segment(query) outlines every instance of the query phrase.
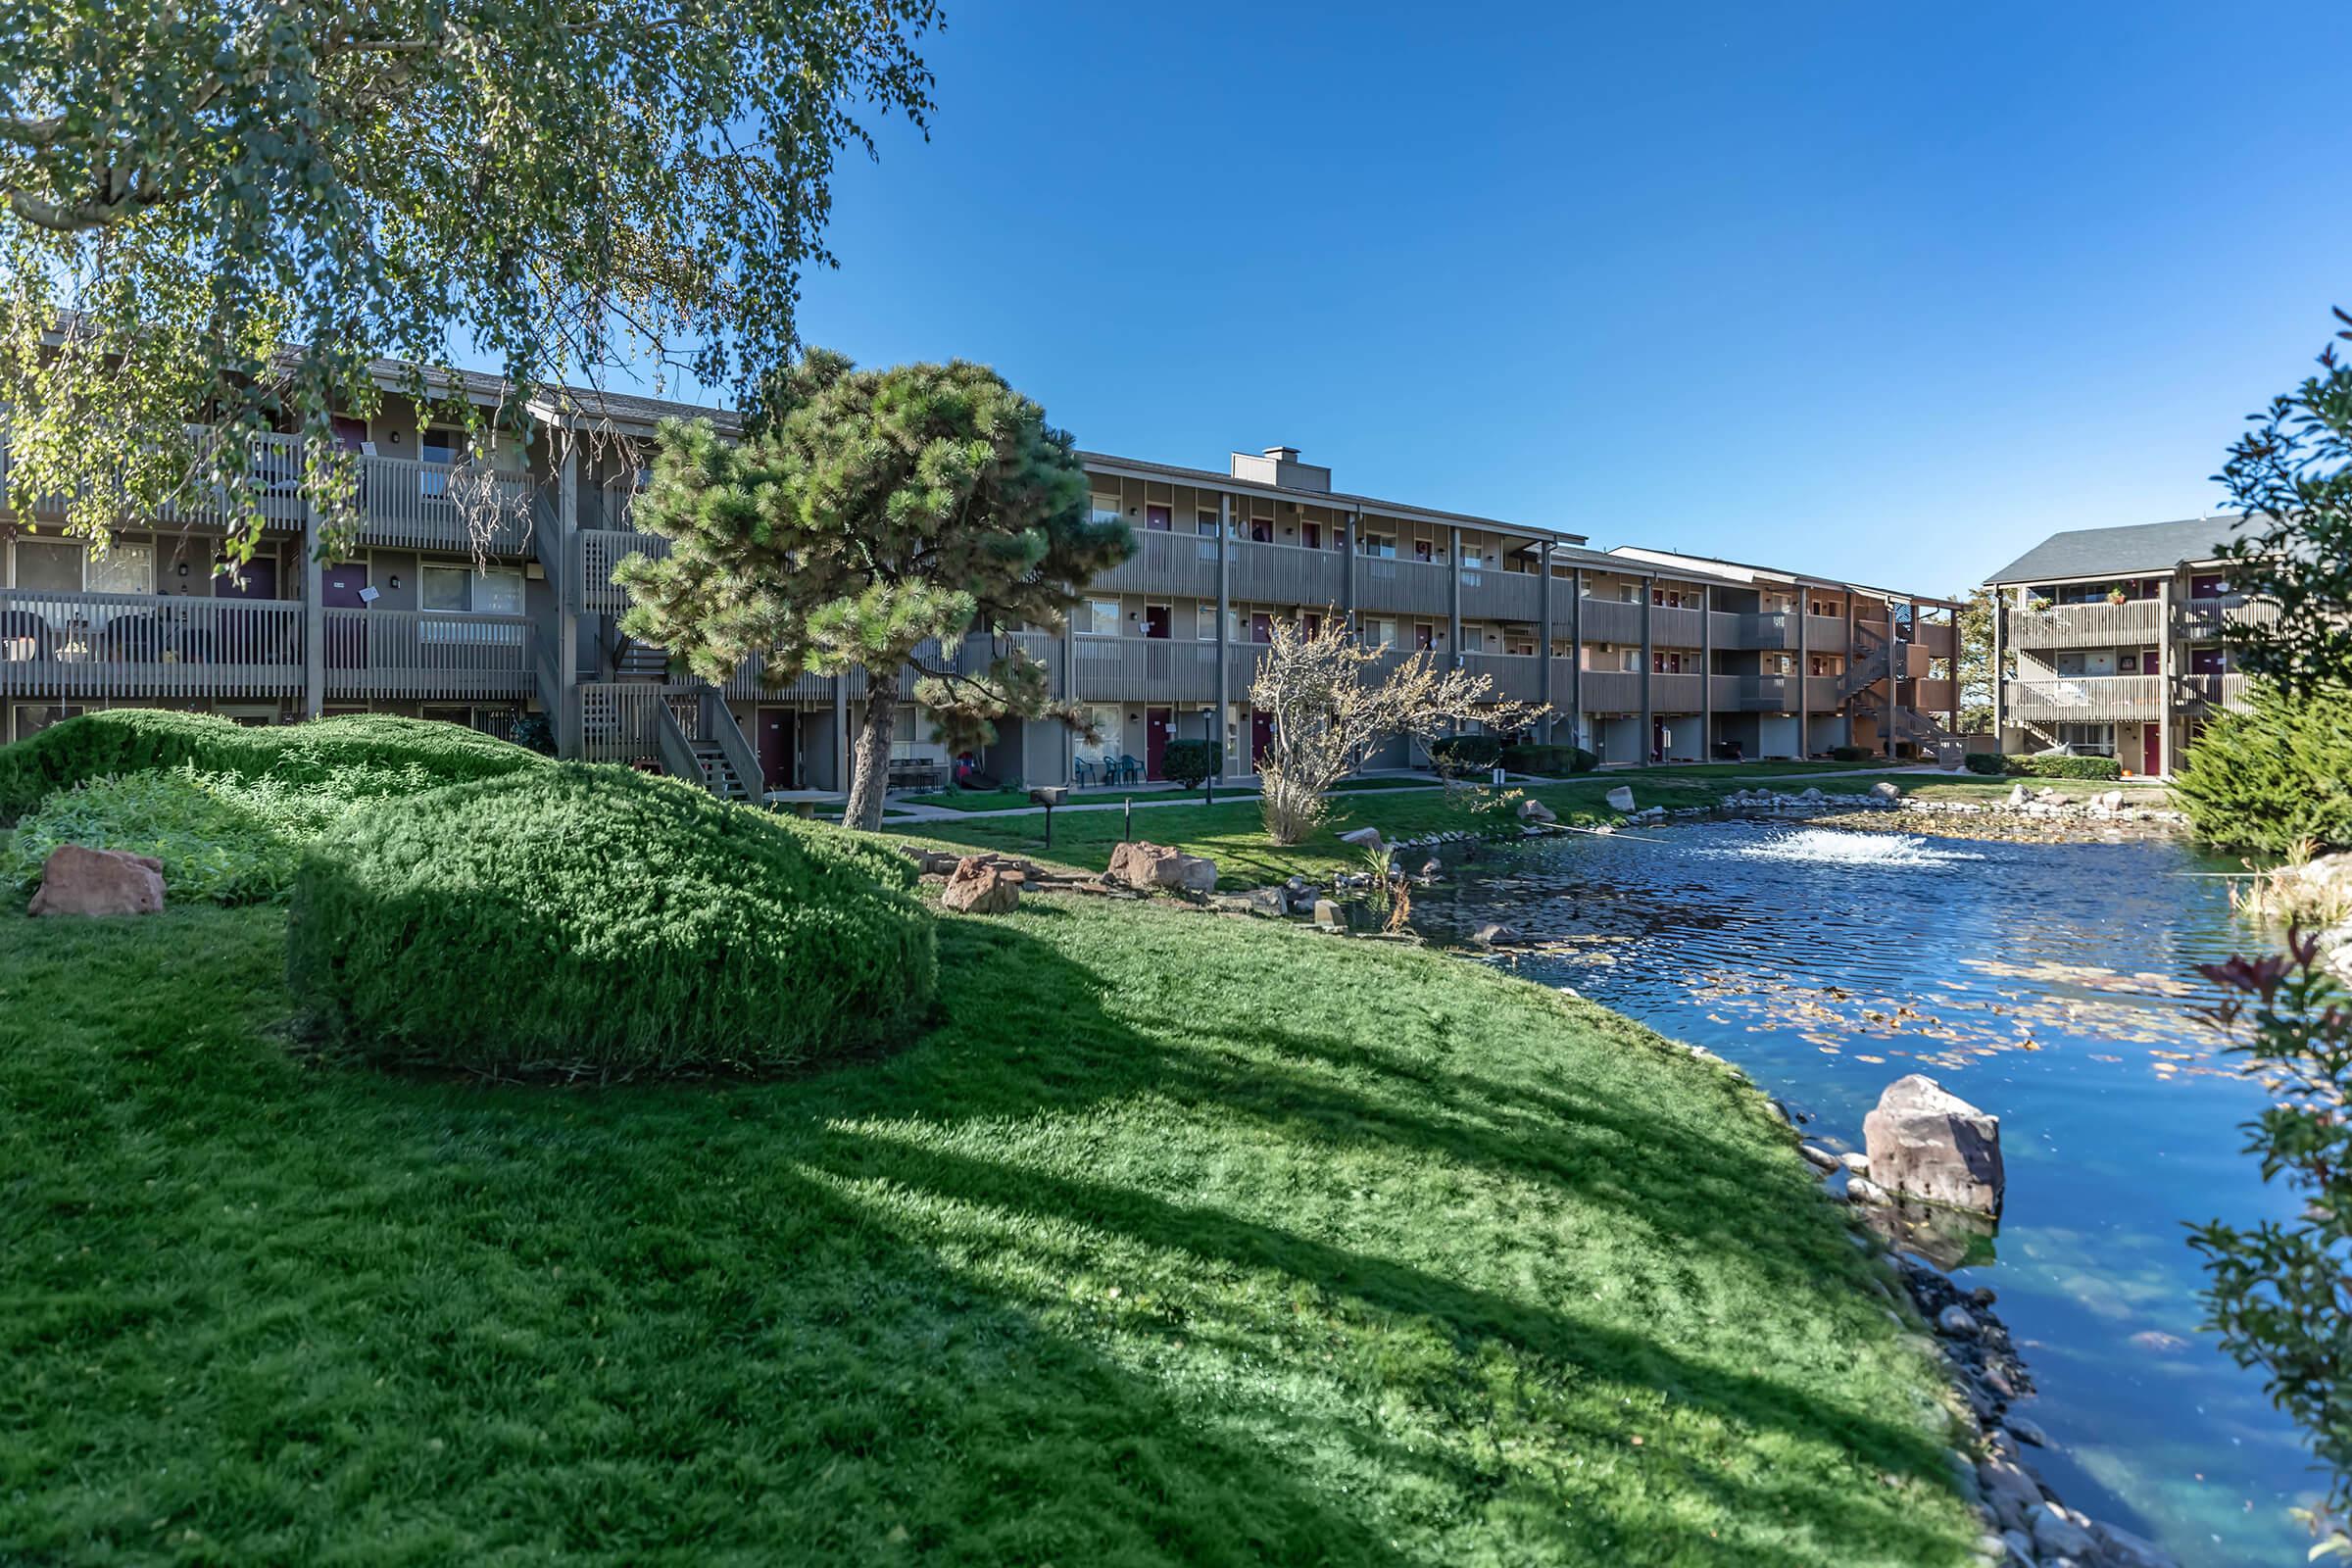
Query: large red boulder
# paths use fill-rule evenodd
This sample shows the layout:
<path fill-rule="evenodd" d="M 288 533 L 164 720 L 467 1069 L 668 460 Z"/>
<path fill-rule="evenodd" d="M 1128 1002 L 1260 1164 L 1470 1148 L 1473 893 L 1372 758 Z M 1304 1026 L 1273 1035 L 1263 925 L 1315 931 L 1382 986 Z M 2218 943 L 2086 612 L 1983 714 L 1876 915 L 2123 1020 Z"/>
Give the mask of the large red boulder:
<path fill-rule="evenodd" d="M 33 916 L 116 916 L 149 914 L 162 911 L 166 901 L 161 861 L 155 858 L 63 844 L 48 857 L 27 913 Z"/>

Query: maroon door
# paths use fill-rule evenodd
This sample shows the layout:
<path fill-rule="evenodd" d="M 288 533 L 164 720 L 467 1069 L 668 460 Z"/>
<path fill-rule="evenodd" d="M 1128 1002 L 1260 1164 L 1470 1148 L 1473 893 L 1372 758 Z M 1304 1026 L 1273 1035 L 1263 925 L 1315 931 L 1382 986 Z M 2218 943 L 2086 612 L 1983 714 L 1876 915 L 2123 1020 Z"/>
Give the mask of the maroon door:
<path fill-rule="evenodd" d="M 1302 521 L 1300 531 L 1302 547 L 1319 550 L 1322 546 L 1321 524 L 1311 521 Z"/>
<path fill-rule="evenodd" d="M 2191 649 L 2189 657 L 2191 672 L 2202 675 L 2219 675 L 2226 671 L 2226 651 L 2220 647 Z"/>
<path fill-rule="evenodd" d="M 1263 710 L 1253 710 L 1251 720 L 1251 760 L 1253 768 L 1272 744 L 1273 736 L 1273 719 L 1270 712 Z"/>
<path fill-rule="evenodd" d="M 1252 542 L 1261 543 L 1273 543 L 1273 525 L 1270 520 L 1252 519 L 1250 525 L 1250 537 Z"/>
<path fill-rule="evenodd" d="M 2162 768 L 2161 748 L 2161 727 L 2153 722 L 2142 725 L 2143 733 L 2143 752 L 2141 771 L 2145 776 L 2154 777 L 2160 774 Z"/>
<path fill-rule="evenodd" d="M 1271 614 L 1264 612 L 1253 612 L 1251 616 L 1251 643 L 1260 645 L 1271 644 Z"/>
<path fill-rule="evenodd" d="M 1165 748 L 1172 737 L 1173 721 L 1173 710 L 1168 708 L 1149 708 L 1147 711 L 1147 741 L 1146 779 L 1156 780 L 1164 777 L 1163 767 Z"/>
<path fill-rule="evenodd" d="M 271 600 L 277 597 L 277 564 L 274 559 L 258 558 L 241 565 L 234 578 L 226 575 L 216 575 L 213 580 L 214 597 L 223 599 L 251 599 Z"/>
<path fill-rule="evenodd" d="M 362 668 L 367 664 L 367 624 L 358 616 L 330 617 L 325 623 L 324 662 L 329 668 Z M 368 568 L 366 563 L 331 564 L 323 569 L 322 609 L 364 611 L 368 608 Z"/>
<path fill-rule="evenodd" d="M 1146 524 L 1149 531 L 1170 531 L 1172 524 L 1171 509 L 1165 506 L 1146 506 Z"/>
<path fill-rule="evenodd" d="M 768 791 L 793 789 L 795 715 L 791 710 L 764 708 L 758 710 L 757 723 L 759 758 L 764 786 Z"/>
<path fill-rule="evenodd" d="M 1171 634 L 1171 607 L 1163 605 L 1147 605 L 1145 614 L 1145 636 L 1153 639 L 1168 639 Z"/>

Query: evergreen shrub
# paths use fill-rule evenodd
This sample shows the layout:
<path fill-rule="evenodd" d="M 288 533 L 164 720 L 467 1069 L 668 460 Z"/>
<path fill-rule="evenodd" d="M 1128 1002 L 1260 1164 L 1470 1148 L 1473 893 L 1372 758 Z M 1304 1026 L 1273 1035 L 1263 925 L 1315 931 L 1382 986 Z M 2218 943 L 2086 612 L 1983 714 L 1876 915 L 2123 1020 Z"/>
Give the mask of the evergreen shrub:
<path fill-rule="evenodd" d="M 1193 788 L 1218 773 L 1221 767 L 1221 745 L 1215 741 L 1194 740 L 1170 740 L 1164 747 L 1160 769 L 1166 778 L 1186 788 Z"/>
<path fill-rule="evenodd" d="M 1484 734 L 1461 734 L 1442 737 L 1430 743 L 1428 750 L 1434 765 L 1441 773 L 1476 772 L 1490 770 L 1501 756 L 1500 737 Z"/>
<path fill-rule="evenodd" d="M 1505 764 L 1515 771 L 1549 776 L 1588 772 L 1597 763 L 1597 757 L 1592 751 L 1569 745 L 1540 745 L 1513 746 L 1504 755 Z"/>
<path fill-rule="evenodd" d="M 2198 840 L 2217 852 L 2266 860 L 2282 859 L 2308 847 L 2317 854 L 2352 850 L 2352 689 L 2324 687 L 2305 699 L 2290 698 L 2269 684 L 2257 682 L 2244 710 L 2225 712 L 2208 725 L 2189 749 L 2173 787 Z"/>
<path fill-rule="evenodd" d="M 2013 756 L 2003 759 L 2003 771 L 2012 776 L 2097 781 L 2118 781 L 2122 774 L 2121 762 L 2115 758 L 2094 756 L 2035 755 L 2032 756 Z"/>
<path fill-rule="evenodd" d="M 288 911 L 288 976 L 306 1022 L 333 1047 L 360 1060 L 494 1075 L 627 1077 L 686 1072 L 766 1072 L 818 1061 L 906 1038 L 917 1029 L 937 984 L 933 918 L 910 893 L 915 870 L 903 857 L 835 829 L 719 803 L 691 786 L 612 766 L 558 763 L 379 804 L 348 817 L 306 856 Z"/>
<path fill-rule="evenodd" d="M 1964 765 L 1967 770 L 1975 774 L 1998 776 L 2006 773 L 2005 759 L 1997 754 L 1974 752 L 1965 755 Z"/>

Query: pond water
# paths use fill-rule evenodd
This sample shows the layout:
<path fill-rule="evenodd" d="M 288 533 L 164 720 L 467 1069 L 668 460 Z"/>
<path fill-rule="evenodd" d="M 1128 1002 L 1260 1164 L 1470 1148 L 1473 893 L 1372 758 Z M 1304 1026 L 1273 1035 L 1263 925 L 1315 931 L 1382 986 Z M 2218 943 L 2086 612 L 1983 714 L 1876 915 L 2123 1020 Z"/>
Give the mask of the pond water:
<path fill-rule="evenodd" d="M 2260 1086 L 2238 1077 L 2191 1010 L 2211 994 L 2193 966 L 2259 942 L 2231 916 L 2224 884 L 2182 849 L 2160 842 L 2049 846 L 1852 833 L 1781 822 L 1706 821 L 1537 841 L 1488 855 L 1415 896 L 1414 925 L 1440 939 L 1504 920 L 1542 947 L 1498 958 L 1528 978 L 1575 991 L 1736 1061 L 1809 1120 L 1806 1133 L 1835 1148 L 1860 1148 L 1862 1118 L 1890 1080 L 1920 1070 L 2001 1119 L 2008 1181 L 1998 1235 L 1923 1238 L 1919 1246 L 1965 1283 L 1991 1285 L 2038 1389 L 2015 1407 L 2047 1430 L 2052 1446 L 2027 1455 L 2068 1502 L 2159 1542 L 2190 1567 L 2300 1562 L 2308 1543 L 2283 1511 L 2317 1493 L 2306 1448 L 2259 1387 L 2198 1331 L 2200 1263 L 2184 1243 L 2183 1220 L 2285 1218 L 2293 1205 L 2262 1183 L 2238 1126 L 2264 1103 Z"/>

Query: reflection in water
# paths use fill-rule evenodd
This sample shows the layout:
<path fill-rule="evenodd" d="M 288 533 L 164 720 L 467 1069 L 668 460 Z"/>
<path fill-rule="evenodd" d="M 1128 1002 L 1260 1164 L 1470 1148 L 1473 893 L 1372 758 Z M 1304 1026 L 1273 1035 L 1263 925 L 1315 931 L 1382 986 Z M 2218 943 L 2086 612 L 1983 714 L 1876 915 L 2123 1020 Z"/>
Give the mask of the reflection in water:
<path fill-rule="evenodd" d="M 2206 995 L 2193 967 L 2246 943 L 2222 891 L 2180 849 L 2154 843 L 2055 846 L 1915 839 L 1740 822 L 1675 825 L 1625 836 L 1546 839 L 1466 868 L 1415 898 L 1415 924 L 1439 937 L 1501 920 L 1535 945 L 1495 959 L 1544 984 L 1566 986 L 1739 1062 L 1811 1120 L 1807 1133 L 1836 1149 L 1859 1147 L 1861 1118 L 1893 1077 L 1922 1070 L 2001 1118 L 2009 1186 L 1996 1261 L 1987 1237 L 1944 1229 L 1909 1242 L 1970 1284 L 1993 1285 L 2040 1394 L 2019 1407 L 2048 1430 L 2056 1448 L 2033 1457 L 2070 1501 L 2155 1538 L 2190 1566 L 2300 1561 L 2303 1543 L 2282 1510 L 2316 1491 L 2300 1440 L 2263 1397 L 2258 1377 L 2231 1366 L 2199 1329 L 2197 1261 L 2183 1244 L 2183 1221 L 2283 1216 L 2284 1195 L 2263 1188 L 2237 1127 L 2264 1103 L 2261 1087 L 2231 1073 L 2190 1011 Z"/>

